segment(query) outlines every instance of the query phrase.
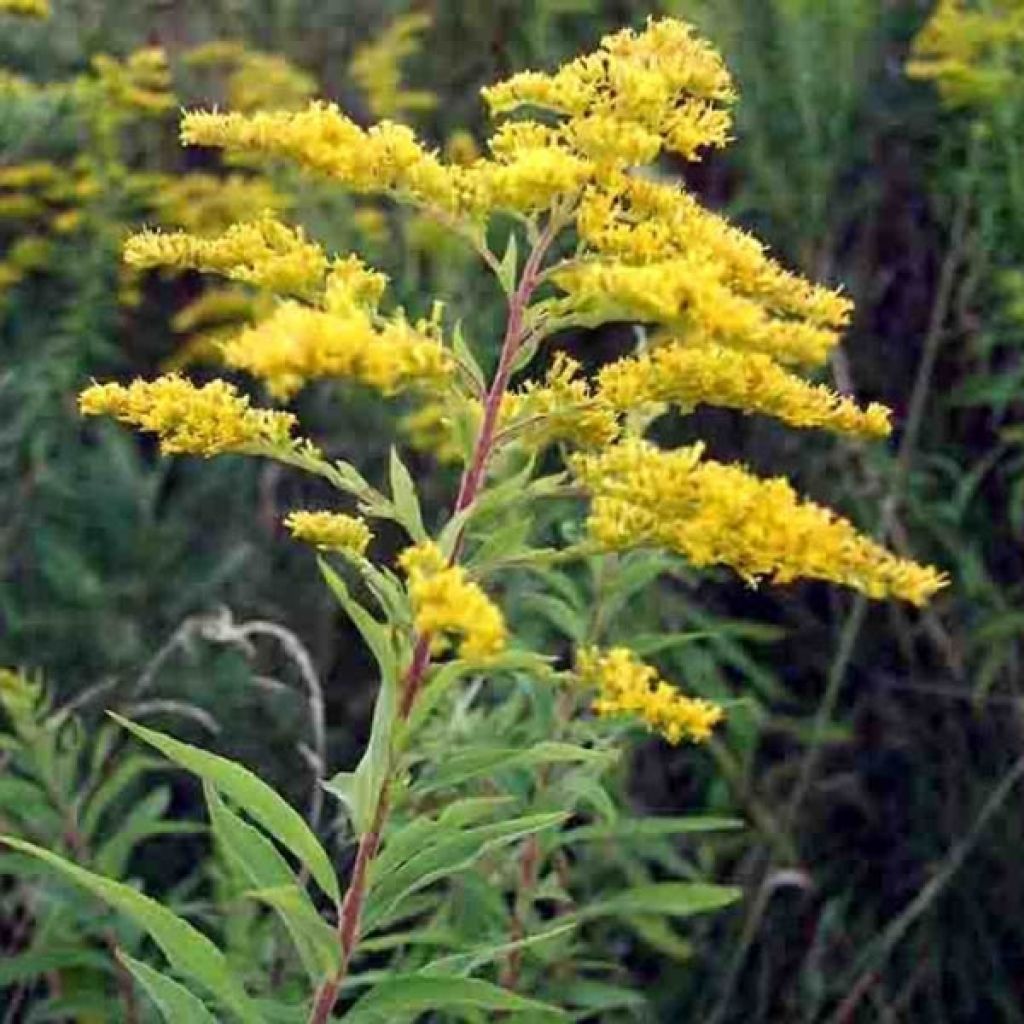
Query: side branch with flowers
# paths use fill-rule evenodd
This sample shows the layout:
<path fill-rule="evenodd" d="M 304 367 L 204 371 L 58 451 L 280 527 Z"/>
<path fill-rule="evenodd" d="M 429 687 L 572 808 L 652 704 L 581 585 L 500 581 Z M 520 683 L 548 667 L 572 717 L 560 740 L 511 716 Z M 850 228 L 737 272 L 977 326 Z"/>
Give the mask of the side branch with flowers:
<path fill-rule="evenodd" d="M 427 409 L 464 468 L 450 517 L 433 537 L 426 527 L 412 476 L 393 452 L 388 494 L 296 432 L 293 413 L 257 407 L 225 380 L 197 386 L 179 376 L 86 388 L 79 403 L 85 415 L 108 415 L 159 437 L 164 452 L 205 456 L 235 453 L 270 458 L 323 478 L 355 509 L 294 510 L 285 522 L 294 536 L 318 549 L 325 578 L 377 659 L 381 681 L 368 747 L 358 766 L 326 783 L 345 806 L 358 844 L 344 894 L 321 842 L 280 797 L 242 767 L 128 722 L 128 729 L 204 780 L 216 838 L 247 876 L 255 896 L 280 916 L 307 970 L 309 1024 L 330 1020 L 367 936 L 387 932 L 422 899 L 421 919 L 448 921 L 443 888 L 487 853 L 524 846 L 527 868 L 516 875 L 516 919 L 500 942 L 395 963 L 349 1010 L 346 1019 L 370 1020 L 461 1007 L 565 1019 L 557 989 L 538 972 L 529 991 L 511 991 L 524 948 L 571 957 L 572 932 L 601 914 L 684 916 L 724 905 L 737 894 L 713 885 L 658 881 L 560 914 L 558 927 L 524 935 L 523 910 L 533 907 L 526 881 L 563 872 L 568 816 L 583 814 L 625 724 L 640 722 L 672 743 L 707 740 L 727 708 L 677 689 L 629 648 L 590 635 L 559 670 L 551 654 L 523 647 L 494 596 L 508 567 L 626 559 L 655 550 L 700 567 L 729 565 L 751 583 L 816 578 L 921 606 L 944 585 L 941 573 L 891 554 L 828 510 L 798 498 L 790 485 L 707 459 L 702 445 L 666 452 L 642 435 L 663 410 L 713 404 L 870 439 L 889 433 L 888 410 L 860 406 L 795 371 L 823 363 L 851 314 L 845 298 L 782 269 L 756 240 L 726 223 L 652 166 L 664 152 L 689 160 L 728 141 L 733 86 L 719 55 L 683 22 L 663 20 L 608 36 L 597 51 L 550 73 L 524 72 L 483 91 L 497 124 L 484 158 L 448 165 L 400 125 L 386 120 L 365 130 L 328 102 L 282 113 L 190 112 L 183 117 L 182 141 L 255 158 L 285 159 L 352 192 L 385 196 L 435 218 L 473 245 L 507 296 L 507 322 L 490 378 L 441 304 L 419 320 L 383 307 L 388 280 L 354 256 L 331 256 L 304 233 L 267 215 L 214 236 L 145 232 L 128 241 L 125 258 L 137 269 L 172 265 L 219 273 L 273 299 L 264 315 L 219 346 L 226 367 L 251 374 L 282 402 L 314 382 L 348 380 L 390 396 L 402 393 Z M 234 978 L 210 941 L 79 868 L 63 865 L 72 878 L 138 919 L 165 953 L 174 972 L 159 983 L 178 996 L 179 977 L 243 1021 L 266 1019 L 251 990 L 273 997 L 259 978 Z M 441 762 L 429 755 L 442 710 L 481 700 L 493 715 L 515 715 L 518 703 L 498 701 L 502 686 L 518 687 L 532 701 L 559 692 L 550 736 L 528 746 L 455 748 Z M 556 355 L 545 375 L 516 385 L 558 331 L 624 320 L 643 325 L 641 348 L 585 380 L 573 360 Z M 584 539 L 557 550 L 537 546 L 530 529 L 539 499 L 576 500 L 587 499 Z M 372 559 L 371 519 L 395 520 L 410 538 L 395 571 Z M 544 785 L 572 770 L 590 774 L 561 790 L 554 810 Z M 511 764 L 531 773 L 531 785 L 510 790 L 501 783 Z M 468 976 L 511 957 L 517 967 L 488 979 Z M 564 469 L 545 473 L 537 454 L 555 447 Z M 303 882 L 308 874 L 329 903 L 325 920 Z M 347 575 L 375 599 L 372 613 L 348 590 Z M 295 874 L 278 845 L 304 866 Z M 14 843 L 53 863 L 51 853 Z"/>

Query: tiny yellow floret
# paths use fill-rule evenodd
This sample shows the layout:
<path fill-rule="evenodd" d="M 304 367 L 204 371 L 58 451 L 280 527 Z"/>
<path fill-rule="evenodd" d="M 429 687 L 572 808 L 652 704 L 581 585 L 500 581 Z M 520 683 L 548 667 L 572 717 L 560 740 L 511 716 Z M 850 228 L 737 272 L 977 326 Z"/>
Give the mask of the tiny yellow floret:
<path fill-rule="evenodd" d="M 577 671 L 582 682 L 597 689 L 593 707 L 599 716 L 634 715 L 643 720 L 651 730 L 658 733 L 674 745 L 686 740 L 698 743 L 707 741 L 725 716 L 722 708 L 706 700 L 686 696 L 660 677 L 656 670 L 642 662 L 629 649 L 618 647 L 603 651 L 592 648 L 579 652 Z"/>

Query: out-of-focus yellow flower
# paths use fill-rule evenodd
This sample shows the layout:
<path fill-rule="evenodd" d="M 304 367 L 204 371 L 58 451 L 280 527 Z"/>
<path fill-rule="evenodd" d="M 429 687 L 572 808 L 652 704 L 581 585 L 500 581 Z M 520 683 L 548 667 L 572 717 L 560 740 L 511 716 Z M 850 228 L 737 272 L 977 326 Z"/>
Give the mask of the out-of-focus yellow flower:
<path fill-rule="evenodd" d="M 468 407 L 470 403 L 463 401 L 454 402 L 432 397 L 400 419 L 399 429 L 409 445 L 418 451 L 431 455 L 442 465 L 453 465 L 464 461 L 466 457 L 465 447 L 459 438 L 457 418 L 468 413 L 472 414 L 474 426 L 478 425 L 481 414 L 479 403 L 472 403 L 472 411 Z"/>
<path fill-rule="evenodd" d="M 793 426 L 805 428 L 819 427 L 839 432 L 886 438 L 891 429 L 889 409 L 874 403 L 864 409 L 822 385 L 814 385 L 791 374 L 767 356 L 759 353 L 742 353 L 716 345 L 696 346 L 669 342 L 644 355 L 620 360 L 600 370 L 598 397 L 622 413 L 647 403 L 672 403 L 687 410 L 704 403 L 773 416 Z"/>
<path fill-rule="evenodd" d="M 150 381 L 136 380 L 127 387 L 115 383 L 93 384 L 79 395 L 79 410 L 86 416 L 108 415 L 159 437 L 162 451 L 167 454 L 192 454 L 208 457 L 225 453 L 272 449 L 294 449 L 299 443 L 291 436 L 296 420 L 291 413 L 251 408 L 249 401 L 227 382 L 218 379 L 198 388 L 182 377 L 173 374 Z"/>
<path fill-rule="evenodd" d="M 592 497 L 587 529 L 592 539 L 608 551 L 655 545 L 680 553 L 697 568 L 718 564 L 729 565 L 752 583 L 765 576 L 780 584 L 802 577 L 832 581 L 855 588 L 873 599 L 896 597 L 921 606 L 947 583 L 945 577 L 935 570 L 898 557 L 860 533 L 848 521 L 813 503 L 799 500 L 786 479 L 758 479 L 741 467 L 704 460 L 702 444 L 666 452 L 645 441 L 628 439 L 597 455 L 576 455 L 570 460 L 574 473 Z"/>
<path fill-rule="evenodd" d="M 327 268 L 327 258 L 319 245 L 308 240 L 301 228 L 287 226 L 268 215 L 258 220 L 232 225 L 221 235 L 209 238 L 195 236 L 186 232 L 164 233 L 145 231 L 129 238 L 124 247 L 124 258 L 129 265 L 142 269 L 160 267 L 180 270 L 191 269 L 222 274 L 232 279 L 278 292 L 301 295 L 315 293 L 322 288 Z"/>
<path fill-rule="evenodd" d="M 251 49 L 241 42 L 234 40 L 217 40 L 195 47 L 183 56 L 185 64 L 195 68 L 219 68 L 228 70 L 225 98 L 230 109 L 245 113 L 261 110 L 295 110 L 305 105 L 317 92 L 317 84 L 314 78 L 281 55 Z"/>
<path fill-rule="evenodd" d="M 155 214 L 162 225 L 205 236 L 225 232 L 236 223 L 250 221 L 268 213 L 279 216 L 290 204 L 290 200 L 265 179 L 236 173 L 221 177 L 203 173 L 191 174 L 161 180 L 152 201 Z"/>
<path fill-rule="evenodd" d="M 28 17 L 47 18 L 51 14 L 49 0 L 0 0 L 0 14 L 9 14 Z"/>
<path fill-rule="evenodd" d="M 1020 96 L 1020 68 L 1024 38 L 1024 4 L 1019 0 L 990 0 L 981 8 L 973 8 L 962 0 L 940 0 L 929 20 L 915 39 L 907 71 L 911 77 L 935 82 L 944 100 L 951 106 L 989 105 L 1009 96 Z"/>
<path fill-rule="evenodd" d="M 481 661 L 501 653 L 507 641 L 507 631 L 502 614 L 479 585 L 469 579 L 462 567 L 448 567 L 441 551 L 432 541 L 405 550 L 398 561 L 408 578 L 408 589 L 413 608 L 416 629 L 420 634 L 440 640 L 448 633 L 460 637 L 458 656 L 466 660 Z"/>
<path fill-rule="evenodd" d="M 708 701 L 683 695 L 672 685 L 660 678 L 656 670 L 640 661 L 629 649 L 619 647 L 603 651 L 591 648 L 581 651 L 578 656 L 577 671 L 583 684 L 596 688 L 597 692 L 593 707 L 600 716 L 635 715 L 644 721 L 651 730 L 660 734 L 674 745 L 686 740 L 699 743 L 707 741 L 711 737 L 714 727 L 725 717 L 722 708 Z"/>
<path fill-rule="evenodd" d="M 108 104 L 121 111 L 150 116 L 167 113 L 178 104 L 172 90 L 171 75 L 165 51 L 159 47 L 148 47 L 136 51 L 123 60 L 106 55 L 99 55 L 93 58 L 92 67 L 95 82 L 102 91 Z"/>
<path fill-rule="evenodd" d="M 325 511 L 295 510 L 286 515 L 285 524 L 294 538 L 310 544 L 323 551 L 335 551 L 354 558 L 362 558 L 374 536 L 363 518 Z"/>
<path fill-rule="evenodd" d="M 437 103 L 437 96 L 430 91 L 405 89 L 402 80 L 402 63 L 422 49 L 421 36 L 432 24 L 430 14 L 414 12 L 396 18 L 381 34 L 356 50 L 350 65 L 350 73 L 365 95 L 369 111 L 375 119 L 398 119 L 433 108 Z"/>

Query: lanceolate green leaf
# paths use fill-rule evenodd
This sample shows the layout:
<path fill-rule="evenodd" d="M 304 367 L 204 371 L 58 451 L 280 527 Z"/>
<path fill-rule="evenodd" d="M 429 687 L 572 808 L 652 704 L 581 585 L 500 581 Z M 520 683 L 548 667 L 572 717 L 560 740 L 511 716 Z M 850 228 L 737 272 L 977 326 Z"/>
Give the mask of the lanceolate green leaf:
<path fill-rule="evenodd" d="M 698 883 L 656 883 L 625 890 L 608 899 L 583 908 L 572 915 L 573 919 L 582 920 L 605 916 L 647 915 L 665 917 L 687 917 L 719 909 L 736 902 L 742 895 L 742 890 L 732 887 Z"/>
<path fill-rule="evenodd" d="M 112 713 L 113 718 L 139 738 L 162 752 L 173 761 L 215 787 L 262 826 L 277 841 L 287 848 L 306 865 L 321 888 L 336 903 L 340 903 L 339 885 L 327 854 L 303 818 L 269 786 L 246 768 L 228 759 L 181 742 L 157 731 L 140 726 Z"/>
<path fill-rule="evenodd" d="M 339 773 L 325 784 L 325 788 L 346 804 L 356 831 L 362 836 L 370 828 L 381 789 L 388 772 L 392 746 L 391 739 L 397 712 L 397 682 L 391 677 L 384 676 L 381 681 L 373 716 L 370 736 L 367 747 L 354 772 Z"/>
<path fill-rule="evenodd" d="M 190 924 L 147 896 L 126 885 L 95 874 L 67 861 L 50 851 L 20 840 L 4 837 L 3 842 L 16 849 L 34 856 L 130 918 L 150 935 L 177 972 L 191 978 L 208 990 L 239 1019 L 247 1024 L 263 1024 L 262 1017 L 240 983 L 233 975 L 223 954 L 209 939 Z"/>
<path fill-rule="evenodd" d="M 364 914 L 364 926 L 367 933 L 381 920 L 386 918 L 396 906 L 410 895 L 443 878 L 449 877 L 469 867 L 489 851 L 511 844 L 524 837 L 562 824 L 567 816 L 563 812 L 525 816 L 503 822 L 462 830 L 453 829 L 385 876 L 374 874 L 374 883 Z"/>
<path fill-rule="evenodd" d="M 206 783 L 204 787 L 214 833 L 226 856 L 255 892 L 254 896 L 272 907 L 282 920 L 311 978 L 318 979 L 338 969 L 338 945 L 335 933 L 318 914 L 304 889 L 298 886 L 294 873 L 272 842 L 230 810 L 212 786 Z M 274 892 L 278 898 L 264 900 L 262 892 Z"/>
<path fill-rule="evenodd" d="M 393 976 L 382 981 L 360 999 L 342 1019 L 347 1024 L 362 1024 L 373 1021 L 390 1022 L 399 1014 L 418 1014 L 434 1009 L 442 1009 L 446 1011 L 471 1010 L 530 1014 L 536 1021 L 559 1021 L 568 1019 L 564 1011 L 550 1005 L 525 998 L 483 980 L 419 974 Z"/>
<path fill-rule="evenodd" d="M 428 540 L 428 536 L 423 523 L 420 505 L 413 479 L 400 457 L 396 449 L 392 447 L 390 457 L 390 479 L 392 491 L 392 498 L 399 522 L 406 530 L 411 538 L 417 543 Z"/>
<path fill-rule="evenodd" d="M 481 967 L 505 957 L 510 953 L 558 939 L 564 939 L 575 930 L 577 924 L 570 922 L 524 938 L 504 943 L 480 947 L 434 960 L 422 973 L 433 975 L 462 975 L 469 974 Z"/>
<path fill-rule="evenodd" d="M 607 764 L 615 755 L 611 753 L 559 742 L 545 741 L 528 748 L 503 748 L 485 747 L 464 749 L 454 752 L 424 780 L 415 786 L 415 792 L 422 794 L 438 789 L 450 787 L 499 769 L 504 770 L 558 763 L 580 763 Z"/>
<path fill-rule="evenodd" d="M 693 816 L 643 819 L 621 819 L 613 823 L 588 825 L 566 830 L 561 837 L 565 844 L 570 845 L 578 842 L 618 840 L 625 841 L 638 841 L 675 835 L 737 830 L 743 827 L 741 820 L 711 816 Z"/>
<path fill-rule="evenodd" d="M 351 595 L 344 581 L 323 558 L 318 558 L 318 564 L 325 581 L 356 627 L 371 650 L 377 662 L 384 680 L 397 681 L 398 661 L 390 632 L 387 626 L 376 619 L 359 604 Z"/>
<path fill-rule="evenodd" d="M 188 991 L 178 982 L 147 965 L 120 951 L 117 957 L 132 974 L 148 994 L 168 1024 L 216 1024 L 216 1020 L 199 999 Z"/>

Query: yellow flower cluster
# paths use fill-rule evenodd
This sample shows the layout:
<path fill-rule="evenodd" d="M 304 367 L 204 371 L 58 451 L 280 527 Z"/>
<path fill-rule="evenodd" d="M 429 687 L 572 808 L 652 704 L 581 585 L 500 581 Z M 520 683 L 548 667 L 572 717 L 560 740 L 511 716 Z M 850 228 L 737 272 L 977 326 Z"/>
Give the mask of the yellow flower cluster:
<path fill-rule="evenodd" d="M 363 558 L 373 535 L 363 518 L 325 511 L 294 510 L 286 516 L 285 525 L 295 539 L 308 543 L 323 551 L 335 551 L 353 558 Z"/>
<path fill-rule="evenodd" d="M 411 324 L 400 315 L 385 318 L 376 311 L 388 279 L 383 274 L 369 269 L 355 255 L 333 263 L 324 288 L 324 308 L 315 308 L 296 302 L 283 302 L 261 322 L 224 342 L 221 352 L 225 364 L 262 378 L 275 398 L 288 399 L 310 380 L 332 377 L 355 379 L 388 395 L 407 389 L 441 384 L 452 376 L 454 365 L 433 324 Z"/>
<path fill-rule="evenodd" d="M 618 437 L 619 427 L 615 411 L 609 405 L 593 395 L 587 381 L 578 377 L 579 364 L 565 353 L 558 353 L 542 385 L 530 382 L 521 391 L 507 395 L 501 406 L 501 422 L 504 428 L 515 433 L 517 440 L 529 447 L 538 449 L 562 441 L 586 448 L 596 448 L 608 445 Z"/>
<path fill-rule="evenodd" d="M 619 174 L 585 192 L 577 216 L 577 227 L 583 240 L 605 258 L 632 265 L 662 264 L 685 255 L 712 266 L 722 285 L 764 305 L 770 311 L 803 319 L 819 327 L 843 328 L 849 323 L 853 303 L 834 291 L 816 285 L 780 266 L 756 238 L 729 224 L 723 217 L 703 208 L 695 198 L 676 185 Z"/>
<path fill-rule="evenodd" d="M 227 232 L 235 223 L 252 221 L 267 213 L 280 214 L 290 203 L 267 179 L 234 173 L 224 176 L 193 172 L 185 176 L 160 178 L 153 200 L 154 213 L 162 225 L 205 236 Z"/>
<path fill-rule="evenodd" d="M 329 377 L 352 378 L 389 395 L 407 388 L 441 383 L 452 375 L 451 357 L 438 338 L 396 316 L 377 327 L 369 313 L 358 308 L 344 313 L 315 309 L 293 302 L 284 302 L 266 319 L 224 343 L 221 353 L 226 364 L 263 379 L 274 396 L 285 400 L 297 392 L 307 381 Z"/>
<path fill-rule="evenodd" d="M 731 79 L 718 53 L 687 24 L 673 19 L 651 20 L 641 35 L 628 30 L 603 38 L 598 52 L 578 58 L 551 74 L 527 71 L 482 91 L 493 114 L 506 113 L 527 105 L 566 116 L 565 141 L 578 153 L 598 162 L 631 165 L 651 162 L 663 147 L 687 158 L 695 158 L 703 146 L 722 146 L 727 142 L 731 121 L 727 106 L 735 100 Z"/>
<path fill-rule="evenodd" d="M 414 12 L 396 18 L 379 36 L 357 49 L 350 64 L 350 73 L 365 95 L 370 114 L 377 119 L 401 119 L 409 114 L 432 109 L 437 103 L 437 96 L 429 91 L 404 89 L 402 81 L 402 63 L 421 49 L 420 36 L 432 25 L 430 14 Z"/>
<path fill-rule="evenodd" d="M 963 0 L 939 0 L 931 17 L 915 40 L 907 70 L 911 77 L 935 81 L 944 100 L 952 106 L 987 105 L 1007 96 L 1019 95 L 1021 49 L 1024 45 L 1024 2 L 1020 0 L 991 0 L 980 9 L 971 7 Z"/>
<path fill-rule="evenodd" d="M 280 55 L 250 49 L 244 43 L 234 40 L 219 40 L 200 45 L 189 51 L 184 58 L 185 65 L 198 69 L 213 68 L 226 70 L 225 97 L 228 105 L 234 110 L 248 112 L 270 109 L 279 110 L 293 110 L 304 106 L 317 91 L 316 79 Z"/>
<path fill-rule="evenodd" d="M 136 380 L 127 387 L 114 383 L 91 385 L 79 395 L 79 408 L 83 415 L 108 415 L 159 437 L 162 451 L 167 454 L 193 454 L 208 457 L 220 454 L 264 448 L 296 448 L 297 442 L 291 437 L 296 418 L 290 413 L 250 408 L 249 400 L 228 383 L 219 379 L 198 388 L 182 377 L 173 374 L 150 381 Z"/>
<path fill-rule="evenodd" d="M 308 240 L 301 228 L 291 228 L 268 215 L 258 220 L 233 225 L 220 235 L 209 239 L 184 232 L 166 233 L 145 231 L 128 239 L 124 249 L 124 257 L 128 265 L 138 268 L 167 267 L 220 273 L 232 279 L 262 287 L 272 291 L 303 295 L 316 291 L 323 285 L 328 260 L 319 245 Z"/>
<path fill-rule="evenodd" d="M 431 541 L 404 550 L 398 561 L 408 578 L 408 589 L 413 608 L 415 626 L 420 635 L 438 637 L 453 633 L 460 637 L 458 657 L 472 661 L 484 660 L 502 652 L 507 640 L 507 631 L 502 614 L 479 585 L 468 579 L 464 568 L 448 565 L 440 549 Z"/>
<path fill-rule="evenodd" d="M 596 455 L 575 455 L 570 462 L 574 473 L 593 498 L 588 520 L 590 538 L 609 551 L 657 545 L 679 553 L 697 567 L 728 564 L 752 583 L 766 576 L 781 584 L 802 577 L 826 580 L 850 586 L 875 599 L 897 597 L 921 606 L 947 583 L 943 575 L 935 570 L 898 557 L 860 533 L 848 521 L 813 503 L 800 500 L 784 478 L 759 479 L 740 467 L 702 459 L 703 445 L 664 452 L 644 440 L 628 439 Z"/>
<path fill-rule="evenodd" d="M 567 293 L 576 312 L 600 322 L 612 319 L 633 319 L 667 325 L 688 342 L 720 344 L 743 351 L 764 353 L 779 361 L 792 364 L 816 365 L 822 363 L 838 340 L 835 331 L 804 321 L 771 317 L 762 305 L 724 286 L 718 266 L 695 255 L 688 254 L 669 261 L 636 266 L 615 262 L 584 263 L 558 271 L 552 278 Z"/>
<path fill-rule="evenodd" d="M 105 101 L 116 110 L 150 116 L 167 113 L 175 107 L 177 102 L 172 90 L 171 75 L 166 54 L 161 47 L 149 47 L 136 51 L 123 60 L 105 55 L 98 55 L 91 61 L 95 82 L 104 95 Z"/>
<path fill-rule="evenodd" d="M 602 716 L 634 715 L 642 719 L 651 730 L 661 734 L 673 745 L 685 740 L 704 742 L 710 738 L 714 728 L 725 716 L 722 708 L 706 700 L 688 697 L 660 677 L 654 668 L 643 663 L 628 649 L 619 647 L 603 651 L 589 649 L 581 651 L 578 657 L 577 671 L 582 682 L 597 689 L 598 693 L 593 705 L 595 712 Z"/>
<path fill-rule="evenodd" d="M 187 112 L 183 118 L 181 136 L 186 145 L 211 146 L 290 159 L 306 168 L 337 180 L 356 192 L 397 194 L 425 204 L 452 211 L 458 207 L 453 173 L 417 141 L 411 129 L 385 120 L 365 131 L 333 105 L 316 101 L 300 112 L 260 112 L 247 116 L 239 113 Z"/>
<path fill-rule="evenodd" d="M 0 0 L 0 14 L 9 14 L 28 17 L 47 18 L 50 14 L 49 0 Z"/>
<path fill-rule="evenodd" d="M 599 375 L 598 398 L 622 413 L 647 403 L 671 403 L 688 410 L 705 403 L 773 416 L 797 428 L 821 427 L 838 432 L 883 438 L 891 431 L 889 409 L 874 403 L 863 409 L 823 385 L 814 385 L 788 372 L 768 356 L 758 353 L 742 353 L 716 345 L 691 346 L 670 341 L 643 355 L 617 361 L 603 368 Z"/>

